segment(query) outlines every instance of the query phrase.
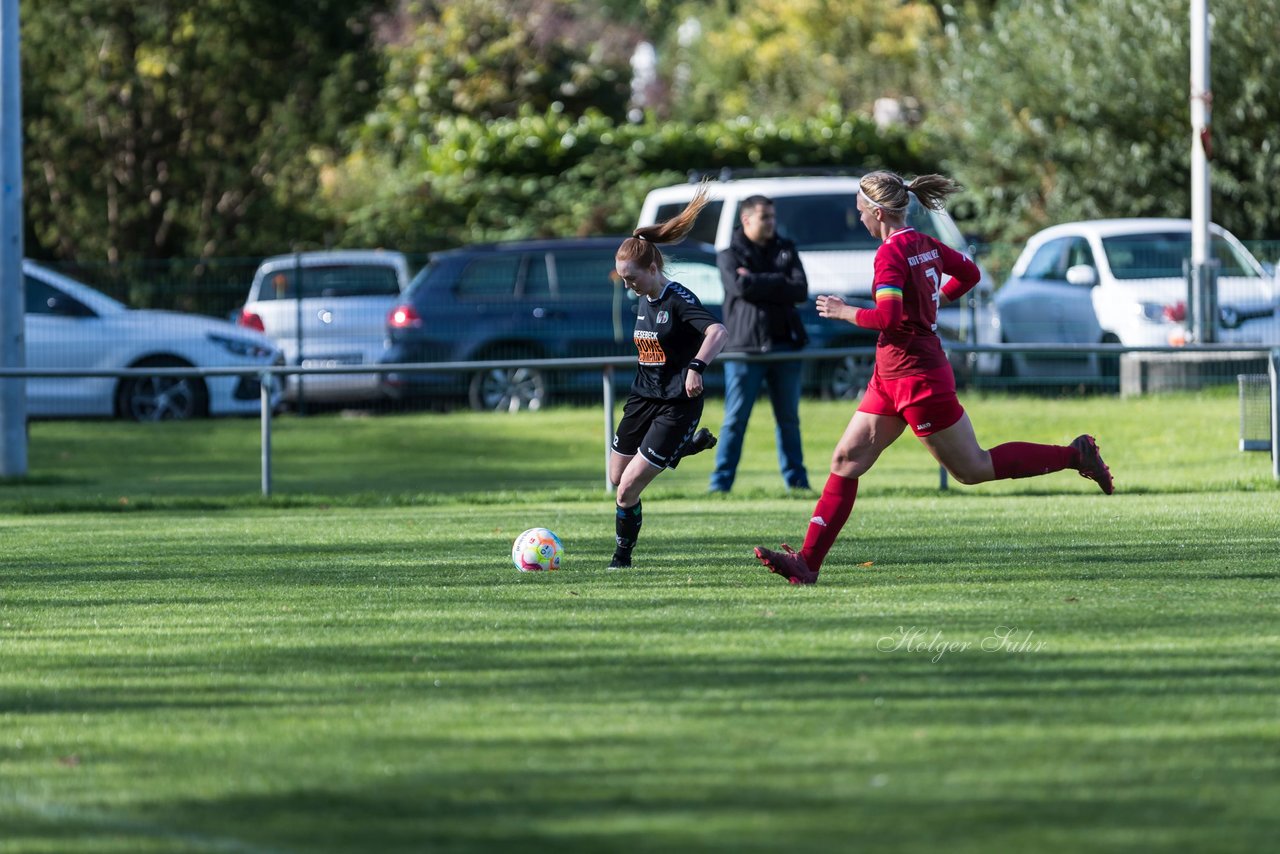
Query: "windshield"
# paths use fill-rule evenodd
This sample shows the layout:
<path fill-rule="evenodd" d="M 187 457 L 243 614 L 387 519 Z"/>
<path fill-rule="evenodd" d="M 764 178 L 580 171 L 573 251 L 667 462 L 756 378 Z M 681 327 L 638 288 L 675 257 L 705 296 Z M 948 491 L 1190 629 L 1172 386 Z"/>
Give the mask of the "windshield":
<path fill-rule="evenodd" d="M 968 254 L 969 248 L 963 235 L 948 213 L 929 209 L 920 203 L 913 194 L 908 213 L 908 223 L 919 231 L 929 235 L 945 245 L 957 251 Z"/>
<path fill-rule="evenodd" d="M 1191 232 L 1166 232 L 1129 235 L 1102 238 L 1103 248 L 1114 277 L 1119 280 L 1129 280 L 1159 278 L 1185 278 L 1191 254 Z M 1218 263 L 1218 276 L 1257 278 L 1258 272 L 1248 257 L 1227 239 L 1214 234 L 1211 242 L 1212 256 Z"/>
<path fill-rule="evenodd" d="M 259 300 L 295 299 L 298 295 L 297 280 L 301 278 L 303 298 L 326 297 L 396 296 L 400 293 L 399 280 L 395 268 L 379 265 L 328 265 L 323 266 L 287 267 L 270 274 L 262 284 L 257 295 Z"/>
<path fill-rule="evenodd" d="M 870 234 L 862 223 L 856 205 L 856 193 L 827 193 L 814 195 L 778 197 L 774 199 L 780 234 L 794 242 L 801 251 L 834 250 L 875 251 L 881 243 Z M 908 224 L 920 231 L 961 252 L 967 251 L 963 237 L 947 213 L 926 209 L 913 195 L 908 214 Z"/>
<path fill-rule="evenodd" d="M 774 199 L 779 234 L 795 243 L 799 250 L 875 250 L 880 244 L 862 225 L 856 206 L 856 194 L 822 194 L 818 195 L 778 197 Z"/>

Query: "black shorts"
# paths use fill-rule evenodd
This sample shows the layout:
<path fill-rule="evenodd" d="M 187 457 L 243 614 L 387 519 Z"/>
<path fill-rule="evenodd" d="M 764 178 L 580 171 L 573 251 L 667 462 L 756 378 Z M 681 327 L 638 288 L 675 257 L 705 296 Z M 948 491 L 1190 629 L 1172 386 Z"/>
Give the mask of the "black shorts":
<path fill-rule="evenodd" d="M 623 417 L 613 437 L 612 450 L 623 456 L 633 456 L 638 452 L 652 465 L 658 468 L 668 468 L 676 458 L 681 448 L 697 430 L 703 408 L 703 397 L 668 400 L 656 400 L 632 394 L 624 406 Z"/>

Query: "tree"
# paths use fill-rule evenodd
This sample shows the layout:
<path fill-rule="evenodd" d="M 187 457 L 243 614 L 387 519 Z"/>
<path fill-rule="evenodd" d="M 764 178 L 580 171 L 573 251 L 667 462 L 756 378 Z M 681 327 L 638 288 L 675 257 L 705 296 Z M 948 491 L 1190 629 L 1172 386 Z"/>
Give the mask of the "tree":
<path fill-rule="evenodd" d="M 442 0 L 432 3 L 408 2 L 397 17 L 396 32 L 387 49 L 389 64 L 386 86 L 367 127 L 375 147 L 389 141 L 396 146 L 430 130 L 433 123 L 441 118 L 464 116 L 479 120 L 514 117 L 523 109 L 542 112 L 553 106 L 575 117 L 591 109 L 612 117 L 624 116 L 630 94 L 630 53 L 639 38 L 638 30 L 611 23 L 593 4 L 568 0 Z"/>
<path fill-rule="evenodd" d="M 778 119 L 810 115 L 828 106 L 869 115 L 877 97 L 918 97 L 929 49 L 941 46 L 941 29 L 932 4 L 918 2 L 886 3 L 875 0 L 722 0 L 711 4 L 688 4 L 684 21 L 669 38 L 665 48 L 664 70 L 673 77 L 671 115 L 685 120 L 744 117 Z"/>
<path fill-rule="evenodd" d="M 416 253 L 469 242 L 524 237 L 628 232 L 634 226 L 644 195 L 654 187 L 686 180 L 688 172 L 748 167 L 847 166 L 932 171 L 933 160 L 922 150 L 919 133 L 877 129 L 871 121 L 830 109 L 803 120 L 707 122 L 618 122 L 594 112 L 575 118 L 553 109 L 540 114 L 525 109 L 518 117 L 481 122 L 465 117 L 440 119 L 430 131 L 394 157 L 384 151 L 359 151 L 325 173 L 325 199 L 344 220 L 343 239 L 353 246 L 383 243 Z"/>
<path fill-rule="evenodd" d="M 1057 222 L 1104 216 L 1190 216 L 1189 23 L 1187 5 L 1179 0 L 1101 0 L 1068 4 L 1037 0 L 998 7 L 990 22 L 960 31 L 940 66 L 941 99 L 927 124 L 945 152 L 943 165 L 971 189 L 968 198 L 974 225 L 990 240 L 1019 241 L 1039 228 Z M 1215 0 L 1212 37 L 1213 139 L 1213 219 L 1246 239 L 1280 233 L 1280 206 L 1275 204 L 1274 177 L 1280 169 L 1280 149 L 1273 140 L 1280 115 L 1280 90 L 1272 83 L 1280 74 L 1280 6 L 1260 0 Z"/>
<path fill-rule="evenodd" d="M 202 0 L 188 5 L 155 0 L 34 0 L 23 4 L 23 62 L 27 213 L 36 242 L 29 254 L 109 260 L 273 251 L 302 239 L 321 239 L 328 224 L 315 218 L 309 205 L 319 165 L 331 156 L 345 127 L 365 112 L 380 87 L 370 21 L 386 0 Z"/>

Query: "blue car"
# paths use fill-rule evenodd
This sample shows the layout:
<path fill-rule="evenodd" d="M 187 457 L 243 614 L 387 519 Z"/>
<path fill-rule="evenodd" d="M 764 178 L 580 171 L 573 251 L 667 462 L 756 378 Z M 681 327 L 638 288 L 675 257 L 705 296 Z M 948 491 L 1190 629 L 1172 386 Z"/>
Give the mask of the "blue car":
<path fill-rule="evenodd" d="M 484 243 L 433 254 L 388 316 L 388 346 L 380 361 L 390 364 L 582 357 L 634 356 L 635 299 L 615 276 L 613 259 L 623 236 Z M 474 409 L 492 411 L 544 408 L 551 399 L 599 392 L 601 371 L 550 371 L 515 367 L 452 373 L 393 372 L 383 375 L 383 391 L 392 398 L 410 401 L 466 398 Z M 693 290 L 712 312 L 718 314 L 724 297 L 714 247 L 704 243 L 688 241 L 663 248 L 668 276 Z M 870 371 L 869 355 L 865 360 L 838 359 L 814 364 L 808 387 L 829 396 L 850 397 L 860 392 Z M 811 303 L 803 310 L 814 347 L 873 346 L 874 335 L 854 327 L 818 318 Z M 634 373 L 622 368 L 616 372 L 616 387 L 625 391 Z M 710 371 L 707 378 L 712 391 L 722 384 L 722 372 Z"/>

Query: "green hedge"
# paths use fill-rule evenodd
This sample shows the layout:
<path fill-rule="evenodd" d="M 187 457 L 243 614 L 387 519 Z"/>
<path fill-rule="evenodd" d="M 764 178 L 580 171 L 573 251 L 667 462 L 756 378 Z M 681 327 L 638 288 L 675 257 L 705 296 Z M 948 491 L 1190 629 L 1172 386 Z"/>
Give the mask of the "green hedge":
<path fill-rule="evenodd" d="M 385 246 L 415 253 L 486 240 L 624 232 L 633 227 L 645 194 L 654 187 L 686 180 L 689 171 L 716 171 L 721 169 L 826 167 L 889 168 L 912 174 L 937 169 L 921 135 L 877 128 L 869 119 L 830 112 L 801 121 L 761 122 L 746 119 L 694 125 L 650 119 L 638 124 L 619 124 L 597 113 L 574 118 L 552 110 L 487 123 L 465 118 L 445 118 L 399 154 L 399 160 L 357 150 L 332 176 L 329 199 L 335 219 L 341 222 L 341 246 Z"/>

